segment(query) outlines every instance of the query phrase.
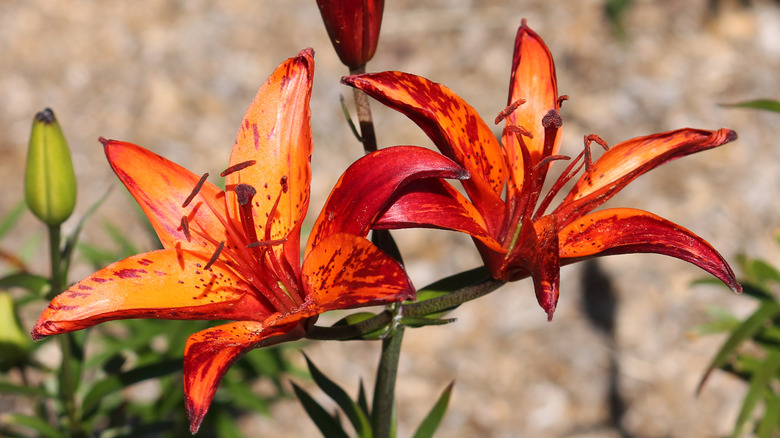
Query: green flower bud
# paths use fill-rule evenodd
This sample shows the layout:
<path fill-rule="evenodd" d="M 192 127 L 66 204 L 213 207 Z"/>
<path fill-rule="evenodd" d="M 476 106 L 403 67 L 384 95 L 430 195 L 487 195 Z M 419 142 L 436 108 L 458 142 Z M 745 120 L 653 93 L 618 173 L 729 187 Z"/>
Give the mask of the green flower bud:
<path fill-rule="evenodd" d="M 25 191 L 26 201 L 31 211 L 40 219 L 49 225 L 54 226 L 63 223 L 73 212 L 75 205 L 77 189 L 75 175 L 68 146 L 63 133 L 51 109 L 48 108 L 36 114 L 33 123 L 28 152 L 25 182 Z"/>
<path fill-rule="evenodd" d="M 0 371 L 4 372 L 25 359 L 30 346 L 30 339 L 22 330 L 15 310 L 13 300 L 9 293 L 5 292 L 0 292 Z"/>

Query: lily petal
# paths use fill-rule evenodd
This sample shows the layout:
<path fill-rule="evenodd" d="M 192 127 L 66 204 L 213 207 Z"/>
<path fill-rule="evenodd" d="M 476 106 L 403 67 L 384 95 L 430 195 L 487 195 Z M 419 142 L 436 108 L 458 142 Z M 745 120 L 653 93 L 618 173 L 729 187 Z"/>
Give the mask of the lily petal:
<path fill-rule="evenodd" d="M 443 153 L 462 165 L 473 177 L 463 183 L 466 190 L 478 209 L 487 218 L 491 217 L 485 213 L 502 209 L 501 195 L 507 178 L 506 165 L 500 145 L 489 127 L 472 107 L 447 87 L 419 76 L 400 72 L 390 71 L 370 74 L 355 75 L 342 78 L 343 83 L 362 90 L 384 104 L 404 114 L 420 126 Z M 499 225 L 491 223 L 491 227 Z"/>
<path fill-rule="evenodd" d="M 401 265 L 366 239 L 355 235 L 341 233 L 332 235 L 320 241 L 307 256 L 302 266 L 302 282 L 307 291 L 310 306 L 304 305 L 316 314 L 331 310 L 382 304 L 415 298 L 415 290 Z M 304 314 L 311 316 L 303 309 Z"/>
<path fill-rule="evenodd" d="M 558 131 L 554 142 L 549 142 L 552 150 L 544 151 L 545 131 L 542 125 L 542 119 L 551 110 L 559 110 L 556 73 L 552 55 L 543 40 L 523 22 L 516 35 L 509 94 L 508 105 L 518 101 L 526 100 L 507 117 L 506 125 L 518 125 L 529 131 L 534 138 L 524 138 L 525 144 L 530 152 L 533 167 L 543 158 L 557 153 L 560 142 L 560 131 Z M 504 147 L 507 152 L 510 163 L 521 162 L 518 140 L 515 135 L 505 132 L 503 138 Z M 523 175 L 516 175 L 516 181 L 524 181 Z M 512 165 L 517 170 L 522 170 L 522 165 Z"/>
<path fill-rule="evenodd" d="M 560 257 L 566 259 L 563 263 L 568 264 L 587 258 L 616 254 L 641 253 L 656 253 L 670 256 L 692 263 L 718 278 L 736 292 L 741 292 L 741 287 L 736 280 L 733 272 L 722 256 L 705 240 L 686 229 L 667 220 L 648 212 L 634 209 L 618 208 L 594 212 L 576 220 L 561 230 L 559 234 L 560 246 Z"/>
<path fill-rule="evenodd" d="M 154 228 L 164 248 L 171 249 L 179 245 L 180 249 L 208 252 L 213 252 L 215 247 L 214 242 L 225 240 L 225 228 L 214 212 L 225 218 L 225 213 L 223 193 L 218 187 L 206 181 L 186 208 L 181 207 L 199 183 L 200 177 L 175 163 L 134 144 L 110 140 L 104 142 L 104 151 L 113 170 L 139 204 Z M 181 219 L 186 215 L 191 230 L 189 241 L 181 224 Z"/>
<path fill-rule="evenodd" d="M 709 131 L 686 128 L 632 139 L 614 146 L 607 151 L 594 163 L 589 173 L 584 173 L 554 213 L 562 227 L 574 218 L 592 210 L 610 198 L 634 179 L 659 165 L 690 154 L 719 146 L 735 140 L 737 136 L 736 132 L 725 128 L 717 131 Z"/>
<path fill-rule="evenodd" d="M 470 201 L 463 196 L 449 184 L 439 179 L 424 179 L 412 183 L 397 192 L 396 197 L 392 204 L 380 217 L 373 226 L 374 229 L 397 229 L 426 227 L 457 231 L 465 233 L 477 239 L 493 251 L 502 251 L 501 243 L 497 241 L 488 233 L 485 221 Z"/>
<path fill-rule="evenodd" d="M 411 146 L 397 146 L 379 150 L 360 158 L 346 170 L 332 191 L 313 227 L 307 246 L 307 253 L 323 239 L 330 235 L 341 232 L 364 237 L 380 213 L 386 208 L 396 192 L 410 182 L 424 178 L 467 178 L 468 174 L 450 159 L 429 149 Z"/>
<path fill-rule="evenodd" d="M 253 165 L 226 175 L 226 190 L 231 217 L 240 217 L 238 201 L 234 189 L 237 184 L 251 185 L 257 192 L 252 201 L 255 226 L 259 240 L 265 240 L 268 215 L 273 214 L 269 239 L 299 238 L 296 236 L 289 236 L 291 231 L 304 217 L 308 207 L 311 177 L 310 160 L 312 152 L 310 102 L 314 67 L 312 49 L 307 49 L 282 63 L 262 86 L 244 116 L 230 158 L 230 167 L 255 160 Z"/>
<path fill-rule="evenodd" d="M 33 339 L 87 328 L 105 321 L 135 318 L 228 320 L 262 320 L 275 310 L 238 275 L 220 260 L 204 270 L 212 254 L 177 250 L 159 250 L 133 256 L 108 266 L 81 281 L 53 299 L 41 315 L 32 332 Z"/>
<path fill-rule="evenodd" d="M 232 364 L 243 355 L 254 348 L 264 347 L 291 340 L 300 339 L 304 330 L 295 330 L 299 317 L 292 315 L 264 323 L 253 321 L 240 321 L 211 328 L 195 333 L 188 338 L 184 353 L 184 380 L 185 402 L 192 435 L 197 432 L 209 408 L 221 380 Z"/>

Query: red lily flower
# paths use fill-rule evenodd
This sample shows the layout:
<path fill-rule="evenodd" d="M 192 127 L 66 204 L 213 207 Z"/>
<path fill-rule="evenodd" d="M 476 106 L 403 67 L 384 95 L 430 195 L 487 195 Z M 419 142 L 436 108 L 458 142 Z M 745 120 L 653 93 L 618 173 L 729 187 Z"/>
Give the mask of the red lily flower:
<path fill-rule="evenodd" d="M 310 159 L 312 149 L 309 106 L 313 71 L 313 52 L 309 49 L 281 64 L 259 91 L 245 115 L 232 150 L 229 168 L 224 171 L 225 191 L 180 166 L 131 143 L 100 139 L 113 170 L 143 208 L 165 249 L 136 255 L 101 269 L 53 299 L 32 330 L 33 339 L 87 328 L 108 320 L 138 318 L 217 320 L 235 321 L 190 335 L 184 351 L 185 396 L 193 434 L 199 428 L 221 379 L 232 363 L 249 350 L 303 337 L 320 312 L 412 299 L 416 293 L 402 267 L 363 237 L 396 188 L 421 177 L 467 177 L 466 173 L 448 158 L 422 148 L 400 147 L 363 157 L 343 178 L 352 182 L 333 191 L 342 204 L 351 204 L 350 191 L 367 191 L 355 177 L 356 172 L 369 174 L 377 194 L 364 208 L 375 214 L 349 217 L 327 214 L 328 228 L 312 234 L 301 265 L 300 232 L 309 201 L 311 176 Z M 373 169 L 399 176 L 380 179 Z M 400 161 L 396 154 L 415 158 Z"/>
<path fill-rule="evenodd" d="M 561 125 L 560 106 L 567 96 L 559 97 L 553 59 L 543 40 L 523 23 L 516 38 L 508 106 L 495 121 L 506 119 L 501 145 L 474 109 L 448 88 L 418 76 L 399 72 L 385 72 L 344 77 L 344 83 L 362 90 L 386 105 L 407 115 L 425 131 L 442 153 L 462 165 L 472 176 L 463 183 L 468 199 L 442 180 L 426 180 L 407 187 L 374 227 L 387 229 L 414 226 L 426 226 L 467 232 L 474 237 L 485 264 L 495 278 L 506 282 L 532 276 L 538 301 L 551 319 L 558 300 L 560 266 L 591 257 L 615 254 L 644 252 L 665 254 L 697 265 L 723 281 L 736 291 L 742 290 L 727 263 L 711 245 L 688 230 L 648 212 L 623 207 L 590 213 L 640 175 L 668 161 L 733 141 L 737 133 L 727 129 L 712 131 L 684 129 L 632 139 L 612 147 L 592 164 L 589 145 L 594 142 L 608 147 L 597 135 L 585 136 L 585 148 L 564 171 L 541 201 L 540 197 L 547 172 L 553 161 L 569 158 L 558 155 Z M 586 170 L 562 202 L 550 214 L 544 214 L 556 193 L 583 168 Z"/>

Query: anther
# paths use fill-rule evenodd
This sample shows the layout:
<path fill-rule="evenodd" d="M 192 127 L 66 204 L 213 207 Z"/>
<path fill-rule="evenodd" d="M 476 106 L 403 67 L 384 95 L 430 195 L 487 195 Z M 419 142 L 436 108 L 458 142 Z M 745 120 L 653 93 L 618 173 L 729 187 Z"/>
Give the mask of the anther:
<path fill-rule="evenodd" d="M 220 173 L 220 177 L 224 177 L 228 175 L 256 164 L 256 160 L 249 160 L 234 165 L 229 167 Z"/>
<path fill-rule="evenodd" d="M 287 242 L 287 238 L 283 238 L 281 239 L 269 240 L 260 242 L 260 241 L 251 243 L 246 247 L 248 248 L 261 247 L 266 247 L 273 246 Z"/>
<path fill-rule="evenodd" d="M 542 124 L 545 129 L 555 128 L 556 129 L 562 127 L 562 119 L 559 112 L 555 109 L 551 109 L 542 119 Z"/>
<path fill-rule="evenodd" d="M 542 166 L 553 161 L 564 160 L 568 160 L 572 159 L 568 156 L 560 155 L 552 155 L 546 157 L 538 162 L 533 169 L 534 172 Z"/>
<path fill-rule="evenodd" d="M 185 200 L 183 204 L 182 203 L 182 208 L 186 208 L 194 198 L 200 190 L 208 177 L 210 173 L 205 173 L 200 179 L 191 193 Z"/>
<path fill-rule="evenodd" d="M 282 176 L 280 181 L 281 187 L 283 193 L 287 193 L 288 189 L 288 178 L 285 174 L 284 176 Z"/>
<path fill-rule="evenodd" d="M 188 222 L 187 216 L 182 216 L 181 221 L 181 227 L 187 241 L 190 242 L 191 240 L 191 235 Z"/>
<path fill-rule="evenodd" d="M 559 108 L 561 107 L 563 102 L 569 100 L 569 96 L 567 95 L 560 95 L 557 100 L 557 104 Z"/>
<path fill-rule="evenodd" d="M 236 194 L 238 203 L 242 206 L 249 204 L 256 193 L 256 189 L 248 184 L 237 184 L 234 190 Z"/>
<path fill-rule="evenodd" d="M 506 130 L 513 133 L 519 134 L 526 137 L 530 139 L 533 139 L 533 135 L 530 131 L 523 127 L 519 125 L 506 125 Z"/>
<path fill-rule="evenodd" d="M 595 134 L 589 134 L 584 137 L 584 159 L 586 172 L 590 177 L 590 173 L 592 165 L 592 156 L 590 148 L 590 144 L 594 142 L 600 145 L 605 150 L 609 150 L 609 147 L 605 141 Z"/>
<path fill-rule="evenodd" d="M 224 247 L 225 243 L 225 241 L 221 241 L 216 250 L 207 263 L 204 267 L 204 270 L 208 270 L 218 259 L 221 252 Z"/>
<path fill-rule="evenodd" d="M 98 140 L 103 146 L 106 146 L 107 144 L 110 140 L 107 139 L 101 136 L 100 136 Z"/>
<path fill-rule="evenodd" d="M 526 99 L 521 99 L 513 102 L 504 109 L 500 111 L 495 120 L 495 124 L 499 123 L 513 113 L 518 107 L 526 102 Z"/>

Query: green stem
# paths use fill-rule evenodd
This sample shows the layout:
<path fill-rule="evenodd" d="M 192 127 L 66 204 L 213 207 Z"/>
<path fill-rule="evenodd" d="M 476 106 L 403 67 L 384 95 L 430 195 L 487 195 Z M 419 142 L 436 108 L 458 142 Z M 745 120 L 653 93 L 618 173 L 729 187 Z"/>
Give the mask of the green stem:
<path fill-rule="evenodd" d="M 372 426 L 375 438 L 390 438 L 394 429 L 395 386 L 402 342 L 404 331 L 404 325 L 398 325 L 389 336 L 383 339 L 381 356 L 378 366 L 372 406 Z"/>
<path fill-rule="evenodd" d="M 74 340 L 72 334 L 68 333 L 59 337 L 62 353 L 62 363 L 60 369 L 60 398 L 64 406 L 69 422 L 70 434 L 74 437 L 85 436 L 76 407 L 75 396 L 75 386 L 73 370 L 71 366 L 73 356 Z M 60 243 L 61 237 L 61 230 L 59 225 L 49 225 L 49 232 L 51 272 L 49 299 L 53 298 L 62 291 L 63 279 Z"/>
<path fill-rule="evenodd" d="M 365 153 L 367 154 L 377 150 L 377 144 L 371 111 L 369 103 L 369 98 L 367 94 L 361 90 L 354 88 L 353 91 L 358 119 L 360 127 L 362 141 Z M 365 65 L 350 70 L 350 74 L 361 74 L 365 73 Z"/>

